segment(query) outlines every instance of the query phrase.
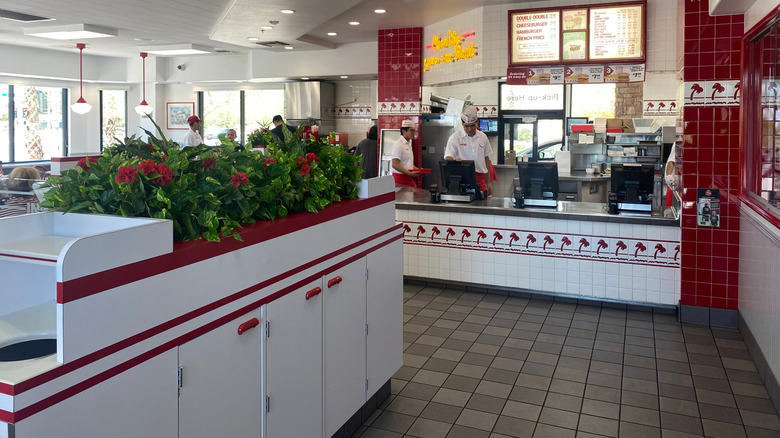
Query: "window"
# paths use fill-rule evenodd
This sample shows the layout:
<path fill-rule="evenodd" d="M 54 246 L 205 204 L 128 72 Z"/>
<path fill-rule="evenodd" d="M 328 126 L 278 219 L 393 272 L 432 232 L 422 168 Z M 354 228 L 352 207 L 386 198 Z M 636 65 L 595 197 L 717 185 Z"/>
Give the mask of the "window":
<path fill-rule="evenodd" d="M 63 121 L 63 103 L 67 98 L 67 90 L 62 88 L 39 87 L 33 86 L 6 85 L 1 88 L 3 101 L 0 107 L 6 116 L 2 126 L 7 127 L 2 131 L 6 138 L 0 141 L 0 146 L 3 146 L 2 157 L 11 162 L 19 162 L 43 160 L 48 160 L 53 156 L 65 155 L 65 147 L 66 131 Z"/>
<path fill-rule="evenodd" d="M 241 100 L 240 91 L 203 91 L 203 140 L 206 145 L 215 146 L 222 145 L 217 135 L 226 133 L 229 128 L 238 130 L 240 127 L 240 122 Z"/>
<path fill-rule="evenodd" d="M 11 162 L 10 151 L 10 135 L 9 131 L 10 127 L 9 120 L 9 85 L 0 84 L 0 162 Z"/>
<path fill-rule="evenodd" d="M 271 122 L 274 115 L 280 115 L 284 114 L 284 89 L 276 90 L 249 90 L 245 91 L 245 120 L 244 139 L 246 139 L 251 132 L 263 126 L 268 127 L 273 127 Z"/>
<path fill-rule="evenodd" d="M 743 72 L 742 102 L 745 109 L 742 115 L 744 120 L 742 136 L 744 140 L 745 151 L 743 189 L 743 201 L 757 209 L 766 212 L 776 225 L 780 227 L 780 97 L 780 53 L 780 13 L 764 21 L 764 26 L 757 25 L 755 31 L 745 37 L 748 41 L 743 60 Z"/>
<path fill-rule="evenodd" d="M 615 102 L 616 88 L 615 84 L 571 84 L 571 102 L 570 117 L 586 117 L 590 119 L 601 118 L 615 118 Z"/>
<path fill-rule="evenodd" d="M 100 90 L 101 116 L 101 141 L 102 149 L 113 145 L 118 141 L 124 141 L 126 134 L 126 98 L 127 92 L 122 90 Z"/>

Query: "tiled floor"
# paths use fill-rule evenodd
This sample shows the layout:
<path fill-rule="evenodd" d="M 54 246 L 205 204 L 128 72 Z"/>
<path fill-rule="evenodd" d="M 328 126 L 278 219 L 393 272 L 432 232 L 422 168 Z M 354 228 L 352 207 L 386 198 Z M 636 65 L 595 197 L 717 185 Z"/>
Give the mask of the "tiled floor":
<path fill-rule="evenodd" d="M 392 394 L 354 436 L 367 437 L 567 437 L 682 438 L 780 437 L 780 421 L 738 330 L 678 324 L 673 316 L 562 303 L 408 285 L 404 289 L 404 365 L 392 379 Z"/>

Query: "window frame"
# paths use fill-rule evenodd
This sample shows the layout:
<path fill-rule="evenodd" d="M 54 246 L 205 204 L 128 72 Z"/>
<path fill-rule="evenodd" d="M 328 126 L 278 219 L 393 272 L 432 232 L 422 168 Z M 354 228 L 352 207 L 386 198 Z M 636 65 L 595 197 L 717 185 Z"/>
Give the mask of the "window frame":
<path fill-rule="evenodd" d="M 763 54 L 758 41 L 769 32 L 780 32 L 780 5 L 743 35 L 742 43 L 741 113 L 741 130 L 742 146 L 740 150 L 740 173 L 739 196 L 741 201 L 774 226 L 780 229 L 780 209 L 773 206 L 761 196 L 762 162 L 762 142 L 763 130 L 761 77 L 762 79 Z M 774 108 L 774 126 L 780 125 L 780 105 L 776 104 Z M 774 142 L 780 135 L 780 131 L 775 131 Z M 777 145 L 772 149 L 777 153 Z M 780 179 L 780 172 L 776 175 Z"/>
<path fill-rule="evenodd" d="M 62 111 L 61 128 L 62 134 L 61 145 L 59 149 L 61 155 L 66 156 L 68 152 L 69 127 L 68 122 L 68 114 L 70 109 L 68 105 L 69 97 L 69 92 L 68 88 L 34 83 L 5 83 L 8 87 L 8 92 L 6 98 L 8 102 L 8 112 L 9 118 L 8 137 L 9 135 L 8 154 L 9 160 L 3 164 L 12 165 L 32 163 L 41 163 L 50 162 L 51 158 L 47 159 L 20 161 L 16 160 L 15 152 L 16 128 L 15 130 L 16 113 L 15 96 L 17 87 L 27 87 L 59 89 L 61 94 L 61 105 Z"/>

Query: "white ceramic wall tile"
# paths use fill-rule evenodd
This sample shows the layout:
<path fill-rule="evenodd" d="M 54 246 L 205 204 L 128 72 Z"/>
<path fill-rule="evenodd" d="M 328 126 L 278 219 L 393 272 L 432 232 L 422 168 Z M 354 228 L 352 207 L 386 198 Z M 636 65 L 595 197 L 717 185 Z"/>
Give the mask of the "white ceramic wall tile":
<path fill-rule="evenodd" d="M 777 260 L 780 260 L 780 230 L 744 206 L 741 210 L 740 231 L 740 247 L 739 300 L 738 306 L 740 313 L 762 352 L 774 376 L 780 375 L 780 345 L 777 341 L 777 335 L 780 331 L 780 296 L 777 292 L 780 284 L 780 272 L 777 268 Z"/>
<path fill-rule="evenodd" d="M 349 137 L 349 146 L 355 146 L 362 140 L 366 138 L 366 134 L 371 125 L 375 123 L 377 118 L 376 105 L 378 97 L 376 80 L 358 80 L 354 81 L 336 82 L 334 104 L 336 108 L 370 108 L 370 115 L 366 117 L 350 118 L 336 118 L 335 123 L 335 128 L 336 132 L 346 132 Z"/>

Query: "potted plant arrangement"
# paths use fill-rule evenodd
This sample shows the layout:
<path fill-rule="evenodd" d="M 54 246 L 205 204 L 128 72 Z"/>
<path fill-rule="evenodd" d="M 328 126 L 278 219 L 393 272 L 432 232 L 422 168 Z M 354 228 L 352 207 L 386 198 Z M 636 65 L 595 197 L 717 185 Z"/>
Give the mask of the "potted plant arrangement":
<path fill-rule="evenodd" d="M 231 143 L 214 148 L 203 145 L 179 149 L 175 143 L 165 138 L 156 123 L 158 137 L 145 130 L 148 142 L 133 136 L 106 149 L 100 158 L 81 159 L 77 166 L 58 177 L 52 176 L 44 185 L 49 189 L 41 206 L 55 211 L 122 215 L 126 217 L 147 217 L 172 220 L 175 240 L 205 239 L 218 242 L 221 236 L 230 236 L 242 240 L 237 231 L 242 225 L 286 216 L 291 213 L 306 211 L 315 213 L 332 203 L 357 197 L 357 185 L 362 171 L 355 160 L 339 146 L 328 145 L 326 141 L 290 139 L 283 144 L 269 145 L 265 152 L 239 151 Z"/>

